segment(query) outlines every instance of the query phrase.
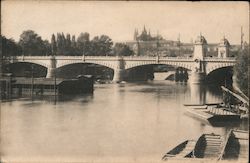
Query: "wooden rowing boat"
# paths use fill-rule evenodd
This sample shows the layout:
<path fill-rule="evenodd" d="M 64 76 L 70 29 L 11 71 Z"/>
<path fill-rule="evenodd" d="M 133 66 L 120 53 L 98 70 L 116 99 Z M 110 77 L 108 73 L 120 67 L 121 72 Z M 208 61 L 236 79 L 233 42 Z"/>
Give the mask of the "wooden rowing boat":
<path fill-rule="evenodd" d="M 192 140 L 187 140 L 178 145 L 174 148 L 165 154 L 162 158 L 162 160 L 167 160 L 173 158 L 180 158 L 191 157 L 192 153 L 196 143 L 196 141 Z"/>
<path fill-rule="evenodd" d="M 224 160 L 248 160 L 249 142 L 249 135 L 248 131 L 238 130 L 231 130 L 229 133 L 229 135 L 225 143 L 225 147 L 223 152 L 219 160 L 223 159 Z"/>
<path fill-rule="evenodd" d="M 193 157 L 196 158 L 202 158 L 217 159 L 220 155 L 220 153 L 223 147 L 223 140 L 221 136 L 222 135 L 213 134 L 214 133 L 210 134 L 203 134 L 198 140 L 195 146 L 193 153 Z"/>

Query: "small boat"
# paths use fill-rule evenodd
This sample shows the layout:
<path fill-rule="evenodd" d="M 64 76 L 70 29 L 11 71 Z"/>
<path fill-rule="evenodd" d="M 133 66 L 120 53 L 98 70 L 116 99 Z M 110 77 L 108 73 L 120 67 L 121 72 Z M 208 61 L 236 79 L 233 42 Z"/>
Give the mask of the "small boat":
<path fill-rule="evenodd" d="M 184 106 L 209 106 L 216 105 L 220 105 L 222 103 L 207 103 L 205 104 L 184 104 Z"/>
<path fill-rule="evenodd" d="M 187 140 L 178 145 L 174 148 L 165 154 L 162 158 L 162 160 L 167 160 L 171 158 L 180 158 L 191 157 L 193 151 L 195 146 L 196 142 L 195 140 Z"/>
<path fill-rule="evenodd" d="M 248 160 L 249 142 L 249 135 L 248 131 L 238 130 L 231 130 L 229 133 L 225 142 L 225 146 L 223 152 L 219 158 L 218 160 Z"/>
<path fill-rule="evenodd" d="M 203 134 L 198 140 L 195 146 L 193 153 L 193 158 L 214 159 L 218 159 L 218 158 L 220 155 L 223 148 L 223 139 L 221 135 L 218 135 L 213 133 L 211 134 Z"/>
<path fill-rule="evenodd" d="M 187 106 L 188 108 L 197 109 L 207 109 L 208 106 L 206 105 L 194 105 L 192 106 Z"/>
<path fill-rule="evenodd" d="M 162 160 L 177 159 L 192 159 L 190 158 L 197 159 L 218 159 L 221 154 L 223 147 L 223 140 L 224 140 L 221 135 L 217 135 L 217 134 L 212 133 L 210 134 L 204 134 L 199 137 L 197 141 L 193 140 L 187 140 L 178 145 L 174 148 L 165 154 L 162 158 Z"/>

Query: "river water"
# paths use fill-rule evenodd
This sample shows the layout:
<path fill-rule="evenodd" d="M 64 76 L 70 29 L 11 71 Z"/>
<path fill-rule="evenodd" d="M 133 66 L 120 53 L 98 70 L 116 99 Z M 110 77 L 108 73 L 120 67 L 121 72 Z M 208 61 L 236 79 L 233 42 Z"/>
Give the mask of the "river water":
<path fill-rule="evenodd" d="M 119 161 L 123 160 L 132 161 L 152 160 L 159 161 L 164 154 L 172 148 L 181 142 L 188 139 L 196 139 L 203 133 L 214 133 L 224 135 L 234 126 L 220 127 L 214 127 L 187 115 L 183 104 L 188 103 L 208 103 L 221 102 L 222 98 L 222 93 L 219 87 L 200 85 L 194 85 L 164 81 L 153 81 L 151 82 L 95 85 L 95 89 L 92 95 L 60 97 L 56 102 L 52 98 L 36 97 L 32 99 L 26 98 L 22 98 L 7 102 L 1 103 L 1 151 L 2 159 L 6 160 L 33 161 L 107 161 Z"/>

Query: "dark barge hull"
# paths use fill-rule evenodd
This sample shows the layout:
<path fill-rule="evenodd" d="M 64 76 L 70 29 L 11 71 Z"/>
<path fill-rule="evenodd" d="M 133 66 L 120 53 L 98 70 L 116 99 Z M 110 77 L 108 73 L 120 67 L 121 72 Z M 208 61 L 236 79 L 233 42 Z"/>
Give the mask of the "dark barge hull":
<path fill-rule="evenodd" d="M 230 122 L 228 121 L 233 122 L 237 122 L 241 121 L 240 115 L 214 115 L 214 116 L 208 119 L 208 120 L 210 123 L 215 122 Z"/>
<path fill-rule="evenodd" d="M 12 92 L 10 92 L 14 95 L 55 95 L 74 94 L 93 93 L 94 89 L 94 81 L 92 76 L 82 76 L 75 79 L 56 79 L 38 78 L 34 78 L 33 80 L 29 78 L 19 78 L 13 79 L 14 81 L 11 86 Z"/>
<path fill-rule="evenodd" d="M 240 115 L 221 115 L 217 116 L 213 116 L 212 118 L 208 119 L 208 121 L 211 125 L 216 127 L 231 126 L 239 126 L 239 125 L 241 121 Z"/>

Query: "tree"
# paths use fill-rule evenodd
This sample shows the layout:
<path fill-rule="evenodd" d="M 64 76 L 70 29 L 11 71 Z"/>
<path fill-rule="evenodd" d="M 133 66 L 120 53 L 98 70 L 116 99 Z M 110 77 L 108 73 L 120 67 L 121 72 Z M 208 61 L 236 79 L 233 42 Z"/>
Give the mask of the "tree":
<path fill-rule="evenodd" d="M 109 39 L 109 37 L 105 35 L 101 35 L 99 40 L 100 42 L 99 41 L 101 48 L 101 53 L 103 53 L 105 55 L 109 55 L 112 49 L 113 42 L 112 41 L 110 37 Z"/>
<path fill-rule="evenodd" d="M 90 54 L 90 50 L 89 52 L 90 48 L 89 33 L 85 32 L 86 33 L 80 33 L 80 34 L 77 39 L 77 43 L 76 44 L 80 54 L 88 55 Z"/>
<path fill-rule="evenodd" d="M 66 37 L 66 49 L 70 49 L 71 45 L 71 38 L 70 34 L 67 34 Z"/>
<path fill-rule="evenodd" d="M 130 47 L 125 44 L 121 43 L 116 43 L 114 47 L 113 48 L 113 54 L 119 56 L 130 56 L 134 54 L 134 53 L 130 48 Z"/>
<path fill-rule="evenodd" d="M 75 35 L 72 36 L 71 46 L 72 48 L 76 48 L 76 44 Z"/>
<path fill-rule="evenodd" d="M 73 55 L 73 50 L 71 44 L 71 38 L 70 34 L 66 34 L 65 50 L 64 54 L 67 55 Z"/>
<path fill-rule="evenodd" d="M 51 45 L 48 40 L 44 40 L 43 42 L 45 49 L 45 55 L 51 55 L 52 53 L 52 49 Z"/>
<path fill-rule="evenodd" d="M 249 45 L 248 45 L 242 50 L 241 50 L 237 58 L 237 62 L 234 71 L 235 69 L 236 77 L 236 81 L 240 89 L 248 96 L 249 96 L 248 87 L 248 73 L 249 57 Z"/>
<path fill-rule="evenodd" d="M 52 55 L 55 55 L 57 51 L 56 42 L 55 36 L 56 35 L 52 34 L 51 41 L 51 47 Z"/>
<path fill-rule="evenodd" d="M 22 50 L 21 46 L 16 43 L 13 39 L 8 39 L 5 37 L 0 35 L 0 42 L 1 40 L 0 49 L 1 53 L 2 51 L 2 56 L 13 56 L 20 55 L 22 54 Z"/>
<path fill-rule="evenodd" d="M 55 54 L 59 55 L 62 55 L 63 53 L 63 44 L 62 35 L 59 33 L 57 33 L 57 39 L 56 43 L 57 47 L 57 53 Z"/>
<path fill-rule="evenodd" d="M 26 55 L 45 55 L 46 53 L 46 48 L 43 41 L 40 36 L 38 36 L 35 32 L 31 30 L 26 30 L 28 31 L 24 31 L 20 36 L 19 44 L 22 48 L 23 50 L 23 54 Z"/>
<path fill-rule="evenodd" d="M 100 37 L 96 36 L 91 40 L 90 45 L 90 55 L 100 55 L 100 49 L 99 42 L 99 38 Z"/>
<path fill-rule="evenodd" d="M 100 37 L 96 36 L 91 40 L 90 45 L 90 54 L 93 55 L 99 55 L 103 56 L 107 55 L 111 55 L 112 47 L 113 43 L 111 39 L 107 36 L 105 35 L 101 35 Z"/>
<path fill-rule="evenodd" d="M 66 53 L 66 39 L 64 35 L 64 33 L 61 34 L 62 42 L 62 55 L 65 55 Z"/>

